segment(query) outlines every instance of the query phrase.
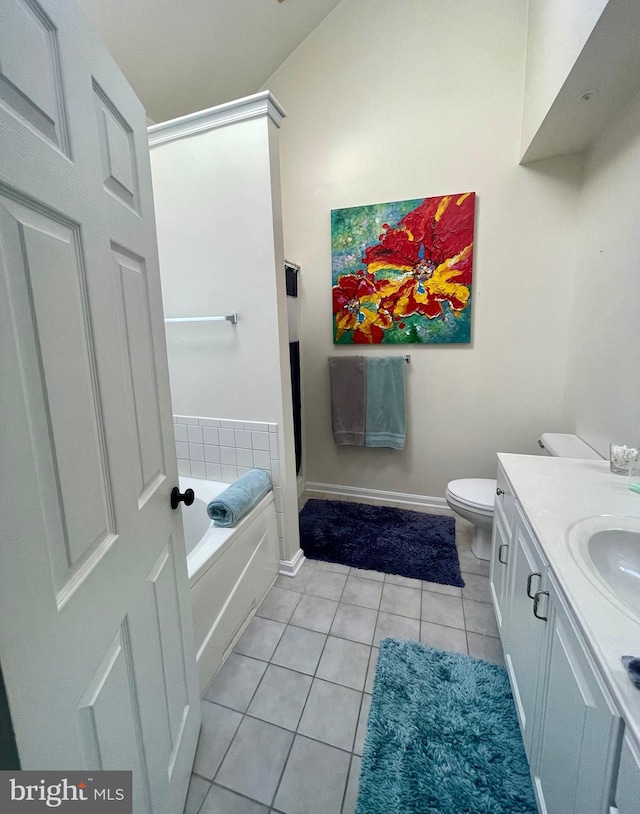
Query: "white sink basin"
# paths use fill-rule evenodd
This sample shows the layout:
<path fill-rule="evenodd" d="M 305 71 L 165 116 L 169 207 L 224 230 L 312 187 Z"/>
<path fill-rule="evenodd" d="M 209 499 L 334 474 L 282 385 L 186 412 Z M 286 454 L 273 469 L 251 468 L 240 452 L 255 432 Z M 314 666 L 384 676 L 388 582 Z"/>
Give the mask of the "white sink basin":
<path fill-rule="evenodd" d="M 640 620 L 640 517 L 601 515 L 580 520 L 570 528 L 568 534 L 568 543 L 573 555 L 582 569 L 595 585 L 611 601 L 636 620 Z"/>

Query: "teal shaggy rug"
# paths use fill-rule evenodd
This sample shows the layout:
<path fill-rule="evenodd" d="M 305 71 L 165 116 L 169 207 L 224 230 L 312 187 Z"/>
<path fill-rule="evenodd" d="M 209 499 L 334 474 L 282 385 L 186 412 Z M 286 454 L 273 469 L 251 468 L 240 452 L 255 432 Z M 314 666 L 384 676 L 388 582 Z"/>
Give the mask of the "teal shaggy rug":
<path fill-rule="evenodd" d="M 414 642 L 385 639 L 381 641 L 364 750 L 356 814 L 538 814 L 506 668 L 467 656 L 443 652 Z"/>

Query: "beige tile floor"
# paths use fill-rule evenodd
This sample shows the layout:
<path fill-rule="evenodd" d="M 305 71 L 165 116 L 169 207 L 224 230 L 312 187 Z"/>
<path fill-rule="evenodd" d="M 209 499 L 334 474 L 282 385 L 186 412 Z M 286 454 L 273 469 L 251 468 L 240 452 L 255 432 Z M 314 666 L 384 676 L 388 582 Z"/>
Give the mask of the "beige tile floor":
<path fill-rule="evenodd" d="M 279 576 L 206 694 L 203 703 L 203 722 L 185 814 L 354 814 L 362 753 L 380 639 L 386 636 L 416 640 L 444 650 L 460 652 L 503 664 L 502 652 L 489 592 L 488 563 L 476 559 L 469 547 L 471 526 L 463 520 L 456 521 L 456 542 L 465 585 L 464 589 L 307 559 L 296 578 Z"/>

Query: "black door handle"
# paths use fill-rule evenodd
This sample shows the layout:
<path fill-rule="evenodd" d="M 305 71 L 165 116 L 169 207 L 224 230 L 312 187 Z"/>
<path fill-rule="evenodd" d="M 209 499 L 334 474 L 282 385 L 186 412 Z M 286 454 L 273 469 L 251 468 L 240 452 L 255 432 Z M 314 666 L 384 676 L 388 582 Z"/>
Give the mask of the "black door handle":
<path fill-rule="evenodd" d="M 541 572 L 534 572 L 530 573 L 527 579 L 526 590 L 527 594 L 530 599 L 535 600 L 535 596 L 531 594 L 530 589 L 531 591 L 531 582 L 533 577 L 536 576 L 541 579 Z"/>
<path fill-rule="evenodd" d="M 195 494 L 193 489 L 186 489 L 184 493 L 180 493 L 179 488 L 174 486 L 171 492 L 170 503 L 173 510 L 177 509 L 178 505 L 182 501 L 188 506 L 192 505 L 195 498 Z"/>
<path fill-rule="evenodd" d="M 534 597 L 533 609 L 533 613 L 536 618 L 546 622 L 548 619 L 548 617 L 539 615 L 537 611 L 538 609 L 539 598 L 544 595 L 548 597 L 550 592 L 544 591 L 537 591 Z"/>

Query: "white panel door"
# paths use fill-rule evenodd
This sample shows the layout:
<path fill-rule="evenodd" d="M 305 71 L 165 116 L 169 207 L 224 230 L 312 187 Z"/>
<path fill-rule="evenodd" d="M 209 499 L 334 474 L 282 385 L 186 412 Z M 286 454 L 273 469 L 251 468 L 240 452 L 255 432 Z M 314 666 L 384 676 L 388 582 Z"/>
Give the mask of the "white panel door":
<path fill-rule="evenodd" d="M 0 0 L 0 430 L 1 436 L 0 655 L 22 766 L 26 769 L 134 769 L 135 812 L 176 814 L 182 809 L 201 721 L 181 521 L 169 504 L 170 490 L 177 482 L 146 128 L 144 109 L 72 0 Z"/>

